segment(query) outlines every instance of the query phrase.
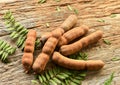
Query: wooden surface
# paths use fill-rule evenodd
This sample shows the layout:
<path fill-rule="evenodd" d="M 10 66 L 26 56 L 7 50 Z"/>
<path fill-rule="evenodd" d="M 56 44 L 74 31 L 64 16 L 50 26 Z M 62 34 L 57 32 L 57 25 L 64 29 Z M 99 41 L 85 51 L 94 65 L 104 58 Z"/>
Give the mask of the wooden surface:
<path fill-rule="evenodd" d="M 70 4 L 73 7 L 79 10 L 78 18 L 79 18 L 77 26 L 78 25 L 85 24 L 89 26 L 91 32 L 98 30 L 98 29 L 103 30 L 104 34 L 103 38 L 106 39 L 110 40 L 112 44 L 108 45 L 104 44 L 102 40 L 98 43 L 85 49 L 84 52 L 87 52 L 89 56 L 89 59 L 99 59 L 103 60 L 106 64 L 104 68 L 101 71 L 97 72 L 90 72 L 88 73 L 86 78 L 83 82 L 82 85 L 103 85 L 103 82 L 109 77 L 112 72 L 115 72 L 114 79 L 112 85 L 120 85 L 120 60 L 118 61 L 111 61 L 112 58 L 116 57 L 120 57 L 120 0 L 61 0 L 61 2 L 56 2 L 53 0 L 47 0 L 47 2 L 43 4 L 39 4 L 38 5 L 37 0 L 19 0 L 15 1 L 6 3 L 0 3 L 0 38 L 9 42 L 14 46 L 15 46 L 14 42 L 12 42 L 8 34 L 9 34 L 4 24 L 3 15 L 6 11 L 6 10 L 10 9 L 15 17 L 17 21 L 18 21 L 22 24 L 27 28 L 29 29 L 33 29 L 37 30 L 38 36 L 39 37 L 42 33 L 53 30 L 54 29 L 59 26 L 65 20 L 67 16 L 74 13 L 68 10 L 66 6 L 66 5 Z M 29 75 L 24 73 L 23 70 L 21 63 L 21 58 L 23 53 L 18 48 L 17 51 L 14 55 L 8 57 L 10 58 L 11 63 L 7 64 L 5 64 L 0 61 L 0 85 L 32 85 L 31 80 L 34 79 L 34 75 Z M 56 10 L 56 6 L 61 6 L 61 12 L 57 12 Z M 50 25 L 50 28 L 46 28 L 45 23 L 47 23 L 47 21 Z M 113 18 L 110 17 L 114 12 L 117 16 Z M 104 20 L 104 22 L 99 22 L 100 18 Z"/>

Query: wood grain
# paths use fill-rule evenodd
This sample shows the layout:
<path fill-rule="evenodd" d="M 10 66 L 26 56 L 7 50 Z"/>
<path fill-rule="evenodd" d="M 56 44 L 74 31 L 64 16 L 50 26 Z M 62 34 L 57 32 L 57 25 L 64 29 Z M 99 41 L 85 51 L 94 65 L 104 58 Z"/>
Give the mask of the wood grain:
<path fill-rule="evenodd" d="M 14 42 L 12 41 L 11 40 L 8 34 L 9 34 L 4 24 L 3 15 L 6 11 L 10 9 L 15 17 L 17 21 L 18 21 L 22 24 L 27 28 L 29 29 L 33 29 L 37 30 L 38 37 L 45 32 L 48 32 L 58 27 L 66 18 L 68 16 L 71 14 L 74 14 L 74 12 L 68 10 L 66 6 L 69 4 L 70 5 L 75 8 L 79 10 L 79 14 L 77 15 L 79 19 L 77 25 L 78 26 L 84 24 L 89 26 L 90 28 L 90 32 L 93 32 L 97 30 L 101 30 L 105 33 L 104 34 L 103 38 L 106 39 L 110 40 L 112 44 L 108 45 L 104 44 L 102 40 L 98 43 L 94 45 L 92 45 L 82 50 L 83 51 L 88 53 L 89 57 L 89 59 L 99 59 L 103 60 L 106 64 L 104 68 L 100 71 L 94 72 L 88 72 L 86 79 L 82 82 L 82 85 L 103 85 L 103 82 L 109 77 L 112 72 L 115 72 L 115 76 L 112 85 L 120 85 L 120 60 L 118 61 L 112 61 L 110 60 L 114 57 L 120 57 L 120 0 L 61 0 L 61 2 L 56 2 L 53 0 L 49 0 L 45 3 L 44 4 L 40 4 L 36 3 L 39 1 L 35 0 L 19 0 L 11 2 L 1 3 L 0 4 L 0 39 L 2 39 L 7 41 L 12 44 L 10 45 L 16 46 Z M 17 51 L 14 55 L 10 56 L 9 57 L 9 58 L 11 62 L 8 64 L 3 64 L 0 60 L 0 85 L 32 85 L 31 80 L 34 79 L 34 75 L 30 74 L 32 75 L 25 74 L 21 64 L 21 58 L 23 54 L 20 50 L 21 49 L 17 49 Z M 57 12 L 56 9 L 57 5 L 61 7 L 61 12 Z M 46 28 L 45 23 L 49 23 L 50 24 L 50 28 Z M 112 18 L 111 19 L 111 14 L 116 14 L 116 17 Z M 100 22 L 97 20 L 101 20 L 102 18 L 105 22 Z"/>

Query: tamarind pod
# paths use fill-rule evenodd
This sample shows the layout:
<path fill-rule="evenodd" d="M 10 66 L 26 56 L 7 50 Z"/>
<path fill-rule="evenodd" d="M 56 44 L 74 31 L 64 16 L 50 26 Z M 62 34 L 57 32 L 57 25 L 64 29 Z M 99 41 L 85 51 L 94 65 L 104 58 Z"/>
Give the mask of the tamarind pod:
<path fill-rule="evenodd" d="M 61 28 L 58 28 L 56 29 L 51 32 L 47 33 L 42 36 L 41 36 L 40 40 L 42 43 L 43 45 L 47 40 L 47 39 L 53 36 L 57 38 L 59 38 L 64 32 L 65 31 Z"/>
<path fill-rule="evenodd" d="M 102 33 L 104 32 L 100 31 L 97 31 L 93 33 L 77 41 L 73 43 L 68 45 L 64 45 L 60 47 L 60 53 L 66 56 L 69 55 L 73 54 L 81 50 L 82 48 L 87 46 L 91 44 L 96 42 L 102 38 Z"/>
<path fill-rule="evenodd" d="M 50 56 L 44 53 L 40 53 L 38 57 L 36 59 L 32 67 L 34 71 L 38 73 L 42 72 L 45 68 L 46 65 L 49 60 Z"/>
<path fill-rule="evenodd" d="M 100 70 L 102 68 L 104 68 L 102 67 L 106 64 L 102 61 L 100 60 L 89 60 L 87 61 L 86 62 L 86 66 L 87 70 Z"/>
<path fill-rule="evenodd" d="M 25 42 L 24 55 L 23 53 L 22 62 L 23 66 L 27 72 L 28 71 L 29 71 L 32 65 L 33 61 L 33 54 L 35 45 L 36 35 L 36 31 L 31 29 L 31 31 L 30 29 L 27 35 L 27 38 Z"/>
<path fill-rule="evenodd" d="M 31 37 L 30 36 L 35 38 L 36 40 L 36 31 L 32 29 L 30 31 L 29 29 L 29 33 L 28 31 L 27 37 Z"/>
<path fill-rule="evenodd" d="M 64 29 L 65 32 L 71 29 L 77 22 L 77 16 L 75 15 L 70 15 L 61 25 L 60 27 L 63 29 Z"/>
<path fill-rule="evenodd" d="M 89 29 L 88 27 L 89 26 L 83 25 L 79 27 L 76 27 L 70 30 L 63 34 L 63 35 L 60 39 L 58 43 L 58 45 L 59 47 L 63 45 L 65 45 L 77 38 L 87 33 Z"/>
<path fill-rule="evenodd" d="M 42 52 L 47 54 L 50 55 L 52 54 L 58 42 L 58 39 L 54 38 L 55 37 L 50 37 L 46 42 L 44 46 L 43 47 Z"/>
<path fill-rule="evenodd" d="M 83 60 L 77 60 L 68 58 L 62 55 L 58 52 L 54 52 L 53 55 L 52 59 L 53 61 L 54 62 L 59 65 L 69 69 L 80 70 L 84 70 L 85 68 L 86 62 Z"/>
<path fill-rule="evenodd" d="M 101 70 L 99 69 L 103 68 L 104 64 L 105 65 L 103 61 L 99 60 L 90 60 L 86 61 L 82 60 L 77 60 L 68 58 L 62 55 L 58 52 L 54 52 L 52 59 L 55 63 L 66 68 L 76 70 L 85 70 L 83 69 L 92 70 Z"/>
<path fill-rule="evenodd" d="M 22 59 L 22 63 L 25 70 L 27 71 L 31 68 L 33 61 L 33 54 L 29 53 L 24 53 Z"/>

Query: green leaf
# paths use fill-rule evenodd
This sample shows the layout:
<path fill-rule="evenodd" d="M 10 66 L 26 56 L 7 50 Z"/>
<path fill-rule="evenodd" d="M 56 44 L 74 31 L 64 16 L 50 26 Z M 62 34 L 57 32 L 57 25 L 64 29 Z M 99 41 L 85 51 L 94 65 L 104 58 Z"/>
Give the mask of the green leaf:
<path fill-rule="evenodd" d="M 49 28 L 50 27 L 49 23 L 46 23 L 46 27 Z"/>
<path fill-rule="evenodd" d="M 1 57 L 4 52 L 3 49 L 1 52 L 0 50 L 0 52 Z"/>
<path fill-rule="evenodd" d="M 103 42 L 108 45 L 111 45 L 111 42 L 109 40 L 105 39 L 103 39 Z"/>
<path fill-rule="evenodd" d="M 52 70 L 50 70 L 48 71 L 48 72 L 51 78 L 52 76 L 53 78 L 54 74 Z"/>
<path fill-rule="evenodd" d="M 56 2 L 60 2 L 60 0 L 55 0 Z"/>
<path fill-rule="evenodd" d="M 46 2 L 46 0 L 39 0 L 38 3 L 42 3 L 41 4 Z"/>
<path fill-rule="evenodd" d="M 69 5 L 67 5 L 68 9 L 71 11 L 74 9 Z"/>
<path fill-rule="evenodd" d="M 47 72 L 45 72 L 45 75 L 48 81 L 50 78 L 49 73 Z"/>
<path fill-rule="evenodd" d="M 16 50 L 16 48 L 12 48 L 10 54 L 13 54 Z"/>
<path fill-rule="evenodd" d="M 62 82 L 58 79 L 59 78 L 54 77 L 52 80 L 59 84 Z"/>
<path fill-rule="evenodd" d="M 115 57 L 110 60 L 112 61 L 116 61 L 120 60 L 120 57 Z"/>
<path fill-rule="evenodd" d="M 56 9 L 59 13 L 61 11 L 60 6 L 57 6 Z"/>
<path fill-rule="evenodd" d="M 22 31 L 20 30 L 25 29 L 24 26 L 20 25 L 20 26 L 16 28 L 17 32 Z"/>
<path fill-rule="evenodd" d="M 50 84 L 53 85 L 57 85 L 57 83 L 55 81 L 51 80 L 50 79 Z"/>
<path fill-rule="evenodd" d="M 43 83 L 43 80 L 41 76 L 38 76 L 40 82 Z"/>
<path fill-rule="evenodd" d="M 15 30 L 14 33 L 13 31 L 10 35 L 11 38 L 15 36 L 16 34 Z"/>
<path fill-rule="evenodd" d="M 38 84 L 40 83 L 36 80 L 32 80 L 30 81 L 34 84 Z"/>
<path fill-rule="evenodd" d="M 0 46 L 5 42 L 0 40 Z"/>
<path fill-rule="evenodd" d="M 8 43 L 5 42 L 4 41 L 0 47 L 0 49 L 3 49 L 6 45 Z"/>
<path fill-rule="evenodd" d="M 77 9 L 74 9 L 74 13 L 76 14 L 80 14 L 79 13 Z"/>
<path fill-rule="evenodd" d="M 11 46 L 8 44 L 6 44 L 3 48 L 3 50 L 5 50 Z"/>
<path fill-rule="evenodd" d="M 65 79 L 66 77 L 62 75 L 58 75 L 60 74 L 56 75 L 57 78 L 61 79 Z"/>
<path fill-rule="evenodd" d="M 46 81 L 46 77 L 42 74 L 41 76 L 43 80 L 44 83 Z"/>
<path fill-rule="evenodd" d="M 114 77 L 114 71 L 110 76 L 110 78 L 105 81 L 104 84 L 105 85 L 111 85 L 112 82 Z"/>
<path fill-rule="evenodd" d="M 96 21 L 100 22 L 105 22 L 105 20 L 103 19 L 100 19 Z"/>
<path fill-rule="evenodd" d="M 113 18 L 117 16 L 116 14 L 111 14 L 110 17 Z"/>

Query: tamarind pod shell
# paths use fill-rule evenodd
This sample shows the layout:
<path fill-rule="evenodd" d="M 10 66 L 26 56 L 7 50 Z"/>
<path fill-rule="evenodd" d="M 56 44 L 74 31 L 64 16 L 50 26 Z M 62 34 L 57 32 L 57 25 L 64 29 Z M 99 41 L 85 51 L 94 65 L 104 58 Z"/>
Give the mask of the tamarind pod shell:
<path fill-rule="evenodd" d="M 58 39 L 61 37 L 64 32 L 65 31 L 61 28 L 58 28 L 52 31 L 52 36 Z"/>
<path fill-rule="evenodd" d="M 77 22 L 77 16 L 75 15 L 70 15 L 61 25 L 60 27 L 63 29 L 64 29 L 65 32 L 72 28 Z"/>
<path fill-rule="evenodd" d="M 38 73 L 42 72 L 45 68 L 47 63 L 49 60 L 50 56 L 44 53 L 40 53 L 38 57 L 36 59 L 32 67 L 35 72 Z"/>
<path fill-rule="evenodd" d="M 31 55 L 34 51 L 34 46 L 25 46 L 24 51 L 26 53 L 31 53 Z"/>
<path fill-rule="evenodd" d="M 65 56 L 73 54 L 77 52 L 82 48 L 82 44 L 78 42 L 74 42 L 76 43 L 73 43 L 69 45 L 65 45 L 61 46 L 59 51 L 60 51 L 61 54 Z"/>
<path fill-rule="evenodd" d="M 58 45 L 60 47 L 60 46 L 68 44 L 70 42 L 83 35 L 87 33 L 89 29 L 88 26 L 85 25 L 83 25 L 79 27 L 76 27 L 68 31 L 67 32 L 63 34 L 63 36 L 61 37 L 61 39 L 59 40 Z M 65 37 L 63 38 L 63 37 Z M 62 40 L 63 39 L 63 40 Z M 65 40 L 66 39 L 66 40 Z"/>
<path fill-rule="evenodd" d="M 32 29 L 30 29 L 27 35 L 27 37 L 31 37 L 30 36 L 35 38 L 36 40 L 36 31 Z"/>
<path fill-rule="evenodd" d="M 42 52 L 47 54 L 50 55 L 52 54 L 58 42 L 58 39 L 54 38 L 55 37 L 50 37 L 46 42 L 44 46 L 43 47 Z"/>
<path fill-rule="evenodd" d="M 79 51 L 83 48 L 93 43 L 95 43 L 100 39 L 102 38 L 102 31 L 97 31 L 93 33 L 77 41 L 73 43 L 68 45 L 64 45 L 60 47 L 60 53 L 66 56 L 69 55 L 73 54 Z"/>
<path fill-rule="evenodd" d="M 106 64 L 101 60 L 90 60 L 86 61 L 86 69 L 89 70 L 100 70 L 102 68 L 104 68 L 102 67 Z"/>
<path fill-rule="evenodd" d="M 33 54 L 29 53 L 24 53 L 22 57 L 22 62 L 23 66 L 26 71 L 30 70 L 31 67 L 33 62 Z"/>
<path fill-rule="evenodd" d="M 25 46 L 34 46 L 35 44 L 35 39 L 32 37 L 28 38 L 27 38 L 25 42 Z"/>
<path fill-rule="evenodd" d="M 58 52 L 54 52 L 53 55 L 52 59 L 53 61 L 54 62 L 59 65 L 66 68 L 76 70 L 84 70 L 86 66 L 86 62 L 83 60 L 77 60 L 68 58 L 62 55 Z"/>

